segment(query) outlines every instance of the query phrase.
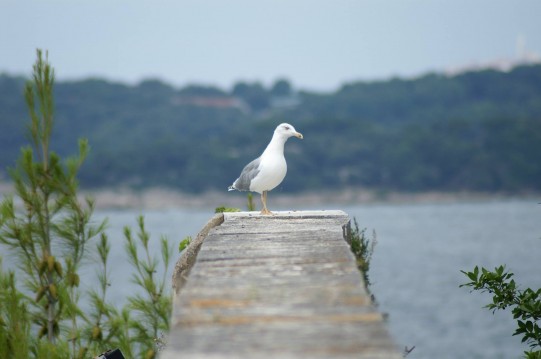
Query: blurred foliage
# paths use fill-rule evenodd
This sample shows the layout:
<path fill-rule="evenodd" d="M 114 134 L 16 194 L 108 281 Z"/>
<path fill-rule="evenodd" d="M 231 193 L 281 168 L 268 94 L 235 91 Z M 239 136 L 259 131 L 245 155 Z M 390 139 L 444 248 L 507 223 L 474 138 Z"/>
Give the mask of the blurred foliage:
<path fill-rule="evenodd" d="M 179 244 L 179 253 L 181 252 L 189 246 L 192 241 L 192 237 L 190 236 L 186 236 Z"/>
<path fill-rule="evenodd" d="M 250 192 L 248 192 L 247 195 L 247 210 L 250 211 L 255 211 L 256 209 L 253 198 L 253 194 Z"/>
<path fill-rule="evenodd" d="M 462 271 L 471 281 L 460 286 L 462 287 L 466 286 L 474 290 L 481 292 L 486 292 L 492 295 L 492 302 L 484 307 L 492 311 L 510 309 L 513 316 L 517 323 L 517 327 L 513 335 L 522 336 L 522 341 L 529 345 L 530 351 L 524 352 L 526 358 L 531 359 L 541 359 L 541 288 L 537 289 L 527 288 L 523 290 L 519 288 L 517 284 L 513 278 L 514 274 L 505 270 L 504 266 L 496 267 L 493 272 L 477 266 L 470 272 Z"/>
<path fill-rule="evenodd" d="M 376 243 L 377 243 L 376 234 L 374 230 L 371 240 L 366 234 L 366 228 L 361 230 L 359 228 L 357 220 L 354 216 L 353 221 L 353 226 L 349 225 L 347 228 L 345 239 L 350 246 L 350 248 L 356 259 L 357 266 L 363 278 L 365 287 L 368 293 L 372 293 L 370 287 L 372 283 L 369 276 L 370 265 Z M 375 297 L 371 294 L 371 298 L 375 303 Z"/>
<path fill-rule="evenodd" d="M 25 94 L 30 120 L 28 124 L 30 145 L 22 147 L 17 166 L 9 172 L 15 186 L 15 195 L 5 197 L 0 204 L 0 358 L 89 358 L 111 347 L 118 347 L 130 358 L 155 358 L 159 349 L 164 346 L 163 335 L 169 327 L 172 298 L 166 285 L 166 275 L 171 253 L 167 240 L 161 239 L 161 263 L 163 267 L 163 277 L 157 277 L 159 261 L 150 250 L 150 235 L 145 229 L 143 217 L 138 218 L 139 230 L 135 238 L 130 228 L 125 228 L 125 249 L 133 271 L 132 279 L 139 291 L 126 297 L 127 302 L 120 311 L 106 296 L 111 285 L 109 261 L 110 242 L 105 232 L 106 220 L 95 223 L 93 219 L 94 201 L 88 198 L 83 202 L 78 195 L 78 173 L 87 155 L 88 145 L 86 140 L 79 140 L 79 154 L 64 160 L 52 150 L 51 136 L 55 120 L 53 91 L 54 85 L 54 71 L 39 49 L 32 80 L 25 85 Z M 97 286 L 80 285 L 80 274 L 97 268 Z M 2 265 L 2 256 L 11 260 L 6 270 Z"/>
<path fill-rule="evenodd" d="M 75 138 L 86 137 L 94 146 L 79 176 L 84 187 L 98 187 L 123 184 L 136 188 L 161 185 L 192 192 L 226 188 L 237 176 L 244 165 L 259 155 L 268 142 L 276 125 L 281 122 L 290 122 L 305 135 L 305 141 L 290 140 L 286 147 L 289 169 L 288 175 L 279 189 L 285 191 L 312 191 L 326 188 L 361 187 L 383 190 L 418 191 L 433 190 L 452 191 L 463 190 L 512 192 L 539 190 L 541 175 L 541 65 L 518 67 L 509 72 L 487 70 L 451 76 L 432 74 L 410 80 L 396 78 L 388 81 L 350 83 L 331 93 L 318 93 L 295 90 L 287 80 L 281 78 L 268 88 L 259 83 L 239 82 L 229 91 L 211 87 L 191 85 L 179 90 L 157 80 L 147 80 L 132 86 L 95 79 L 73 82 L 61 82 L 56 85 L 56 119 L 54 139 L 55 151 L 61 154 L 72 153 L 77 145 Z M 13 159 L 24 142 L 24 105 L 21 98 L 24 78 L 0 75 L 0 168 L 13 165 Z"/>
<path fill-rule="evenodd" d="M 235 212 L 239 212 L 242 211 L 238 208 L 234 208 L 230 207 L 220 206 L 215 208 L 215 213 Z"/>

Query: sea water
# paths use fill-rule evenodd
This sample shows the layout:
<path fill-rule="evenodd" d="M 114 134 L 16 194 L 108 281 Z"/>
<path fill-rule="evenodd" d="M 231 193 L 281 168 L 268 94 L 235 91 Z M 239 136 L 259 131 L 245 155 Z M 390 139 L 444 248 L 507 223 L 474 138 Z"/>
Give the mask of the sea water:
<path fill-rule="evenodd" d="M 272 208 L 276 210 L 329 209 L 341 209 L 357 220 L 361 229 L 365 228 L 369 237 L 375 232 L 377 241 L 370 268 L 371 290 L 375 297 L 380 311 L 386 313 L 389 330 L 400 348 L 415 348 L 408 357 L 421 359 L 490 358 L 520 358 L 527 346 L 520 343 L 520 338 L 512 335 L 516 325 L 509 311 L 493 313 L 482 307 L 491 301 L 491 297 L 458 286 L 469 280 L 460 270 L 470 271 L 477 265 L 491 269 L 504 263 L 507 269 L 515 273 L 515 280 L 524 287 L 541 288 L 541 207 L 538 200 L 519 200 L 424 204 L 401 204 L 329 205 L 324 208 L 304 208 L 300 202 L 296 208 Z M 159 238 L 166 235 L 173 248 L 173 257 L 166 272 L 159 268 L 157 274 L 169 281 L 173 267 L 179 256 L 178 243 L 187 236 L 195 236 L 213 214 L 212 209 L 178 209 L 160 210 L 119 210 L 97 211 L 95 221 L 108 217 L 109 224 L 107 231 L 111 244 L 109 264 L 111 280 L 108 297 L 118 306 L 124 304 L 126 294 L 137 290 L 131 280 L 133 269 L 127 260 L 124 249 L 123 227 L 128 226 L 137 234 L 137 216 L 144 215 L 147 229 L 151 234 L 152 251 L 159 259 Z M 94 268 L 84 273 L 83 288 L 96 287 Z"/>

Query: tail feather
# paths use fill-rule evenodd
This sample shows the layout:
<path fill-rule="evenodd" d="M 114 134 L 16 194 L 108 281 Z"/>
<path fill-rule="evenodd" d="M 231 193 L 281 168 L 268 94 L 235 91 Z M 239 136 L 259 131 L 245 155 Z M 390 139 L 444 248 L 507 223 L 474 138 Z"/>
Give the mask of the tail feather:
<path fill-rule="evenodd" d="M 228 187 L 228 191 L 233 191 L 237 189 L 233 186 L 235 185 L 232 185 Z"/>

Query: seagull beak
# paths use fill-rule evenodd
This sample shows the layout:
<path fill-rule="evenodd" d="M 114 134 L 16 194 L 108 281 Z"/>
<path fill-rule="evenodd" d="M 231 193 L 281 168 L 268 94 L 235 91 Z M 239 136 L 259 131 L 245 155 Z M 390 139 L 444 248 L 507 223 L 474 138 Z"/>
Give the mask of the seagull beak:
<path fill-rule="evenodd" d="M 303 139 L 303 135 L 301 133 L 297 132 L 293 135 L 296 135 L 294 136 L 300 139 Z"/>

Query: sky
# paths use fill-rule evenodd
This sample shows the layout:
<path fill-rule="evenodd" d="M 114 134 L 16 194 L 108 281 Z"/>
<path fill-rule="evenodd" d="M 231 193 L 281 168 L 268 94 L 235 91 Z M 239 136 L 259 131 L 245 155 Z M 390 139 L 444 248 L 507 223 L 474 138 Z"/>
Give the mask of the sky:
<path fill-rule="evenodd" d="M 30 75 L 36 48 L 47 50 L 58 80 L 75 80 L 96 77 L 133 84 L 145 79 L 158 79 L 177 87 L 193 84 L 212 85 L 229 90 L 237 81 L 260 82 L 268 87 L 281 78 L 288 79 L 296 89 L 331 91 L 348 82 L 382 80 L 397 76 L 410 78 L 434 71 L 443 71 L 505 59 L 514 59 L 517 55 L 517 46 L 537 56 L 541 55 L 541 1 L 537 0 L 437 0 L 259 0 L 154 0 L 0 0 L 0 72 L 15 75 Z"/>

